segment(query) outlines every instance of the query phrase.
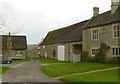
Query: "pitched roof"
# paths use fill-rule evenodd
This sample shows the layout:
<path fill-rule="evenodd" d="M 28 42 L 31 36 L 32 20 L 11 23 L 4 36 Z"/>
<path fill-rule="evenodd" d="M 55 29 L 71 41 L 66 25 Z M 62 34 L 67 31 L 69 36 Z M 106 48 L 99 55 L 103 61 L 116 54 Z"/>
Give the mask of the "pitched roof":
<path fill-rule="evenodd" d="M 78 42 L 82 41 L 82 37 L 83 29 L 93 28 L 93 27 L 106 25 L 107 24 L 115 23 L 116 22 L 120 22 L 120 7 L 118 7 L 118 8 L 114 14 L 111 14 L 111 10 L 98 15 L 96 17 L 92 17 L 91 19 L 75 24 L 67 27 L 52 31 L 50 31 L 40 45 L 44 45 L 58 43 L 72 42 L 72 41 L 76 42 L 74 41 L 80 41 Z"/>
<path fill-rule="evenodd" d="M 85 25 L 84 29 L 93 28 L 91 27 L 101 26 L 113 23 L 118 22 L 120 22 L 120 7 L 118 7 L 118 8 L 114 14 L 111 14 L 111 10 L 98 15 L 99 16 L 93 17 L 92 17 L 88 24 Z"/>
<path fill-rule="evenodd" d="M 14 50 L 22 50 L 27 49 L 27 45 L 26 36 L 11 36 L 12 48 Z M 2 49 L 7 49 L 7 43 L 8 35 L 1 35 L 2 37 Z"/>
<path fill-rule="evenodd" d="M 12 49 L 18 49 L 19 50 L 23 49 L 27 49 L 27 47 L 26 36 L 11 36 L 12 45 Z"/>
<path fill-rule="evenodd" d="M 45 45 L 50 44 L 61 43 L 72 42 L 76 42 L 80 41 L 78 42 L 82 41 L 82 29 L 83 25 L 85 25 L 88 20 L 85 20 L 85 21 L 78 23 L 72 25 L 67 27 L 62 28 L 52 31 L 50 31 L 40 45 Z"/>

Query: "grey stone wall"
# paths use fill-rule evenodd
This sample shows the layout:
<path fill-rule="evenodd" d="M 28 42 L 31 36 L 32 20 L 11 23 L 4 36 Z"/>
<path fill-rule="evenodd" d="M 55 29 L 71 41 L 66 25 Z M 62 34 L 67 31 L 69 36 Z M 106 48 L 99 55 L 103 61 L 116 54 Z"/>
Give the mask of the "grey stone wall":
<path fill-rule="evenodd" d="M 109 46 L 110 46 L 111 49 L 110 50 L 108 55 L 106 56 L 111 57 L 113 57 L 112 52 L 112 48 L 114 47 L 118 47 L 118 44 L 119 38 L 114 38 L 113 35 L 113 26 L 119 24 L 120 24 L 120 23 L 115 23 L 111 24 L 103 26 L 95 27 L 90 29 L 87 29 L 83 31 L 83 49 L 84 51 L 88 51 L 89 52 L 89 56 L 91 56 L 91 49 L 94 48 L 99 48 L 100 47 L 100 43 L 103 42 L 107 44 Z M 91 35 L 91 33 L 92 29 L 99 29 L 99 40 L 94 40 L 96 41 L 91 40 L 92 33 Z"/>
<path fill-rule="evenodd" d="M 47 57 L 52 58 L 54 58 L 53 53 L 55 49 L 55 55 L 56 53 L 55 58 L 56 60 L 57 58 L 57 44 L 52 44 L 50 45 L 46 45 L 40 46 L 40 55 L 43 57 L 45 57 L 45 52 L 47 55 Z"/>
<path fill-rule="evenodd" d="M 65 43 L 53 44 L 40 46 L 40 55 L 44 57 L 45 57 L 45 53 L 47 53 L 47 57 L 52 58 L 54 58 L 53 53 L 55 49 L 56 54 L 55 59 L 59 58 L 58 57 L 58 46 L 60 45 L 64 45 L 65 47 L 65 61 L 73 61 L 73 54 L 74 56 L 73 51 L 73 45 L 76 44 L 80 44 L 80 42 L 72 42 L 68 43 Z M 45 48 L 42 47 L 45 46 Z"/>

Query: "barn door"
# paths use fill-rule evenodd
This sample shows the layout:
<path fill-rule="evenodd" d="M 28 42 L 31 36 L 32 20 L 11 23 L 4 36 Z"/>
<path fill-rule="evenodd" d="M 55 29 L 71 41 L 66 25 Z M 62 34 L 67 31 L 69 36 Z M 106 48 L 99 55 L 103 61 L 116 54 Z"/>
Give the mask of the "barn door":
<path fill-rule="evenodd" d="M 64 45 L 59 45 L 58 48 L 58 60 L 60 61 L 64 61 L 65 52 L 65 48 Z"/>

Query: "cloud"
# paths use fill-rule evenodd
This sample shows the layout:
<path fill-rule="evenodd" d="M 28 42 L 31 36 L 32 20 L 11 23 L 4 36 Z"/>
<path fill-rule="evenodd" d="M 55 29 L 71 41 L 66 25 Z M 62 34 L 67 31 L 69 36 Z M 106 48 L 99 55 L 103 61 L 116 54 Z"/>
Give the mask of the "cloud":
<path fill-rule="evenodd" d="M 9 23 L 10 23 L 8 29 L 13 32 L 17 31 L 21 31 L 17 33 L 19 34 L 23 34 L 27 35 L 28 39 L 28 43 L 39 43 L 45 36 L 49 31 L 63 27 L 73 24 L 77 22 L 78 22 L 91 18 L 93 13 L 93 7 L 95 6 L 100 7 L 100 13 L 104 12 L 108 10 L 110 10 L 110 6 L 111 2 L 110 0 L 5 0 L 2 4 L 2 9 L 5 16 L 5 20 Z"/>

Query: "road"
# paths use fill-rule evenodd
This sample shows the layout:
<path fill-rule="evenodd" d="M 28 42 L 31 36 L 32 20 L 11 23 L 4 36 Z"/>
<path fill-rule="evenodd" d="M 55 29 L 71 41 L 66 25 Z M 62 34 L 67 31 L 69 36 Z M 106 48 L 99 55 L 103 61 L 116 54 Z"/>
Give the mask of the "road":
<path fill-rule="evenodd" d="M 12 66 L 12 69 L 6 73 L 2 76 L 2 81 L 5 82 L 61 82 L 61 81 L 51 78 L 47 76 L 40 71 L 40 64 L 38 60 L 34 61 L 33 59 L 33 61 L 19 64 Z"/>

